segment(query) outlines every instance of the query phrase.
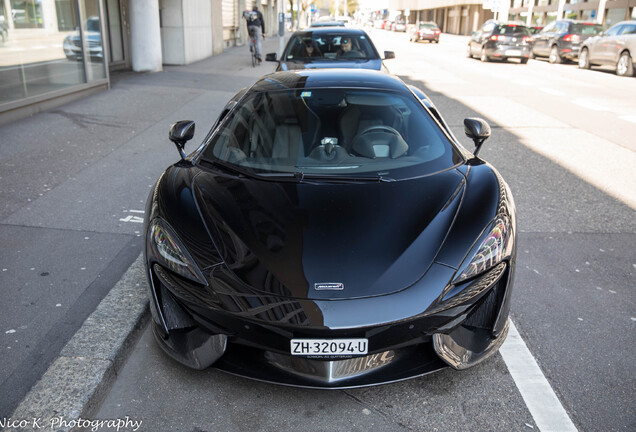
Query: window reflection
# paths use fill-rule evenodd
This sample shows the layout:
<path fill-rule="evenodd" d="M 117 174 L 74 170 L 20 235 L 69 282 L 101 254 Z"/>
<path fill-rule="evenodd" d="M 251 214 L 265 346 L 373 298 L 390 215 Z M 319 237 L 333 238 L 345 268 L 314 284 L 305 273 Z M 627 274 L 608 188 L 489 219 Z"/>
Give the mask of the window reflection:
<path fill-rule="evenodd" d="M 100 20 L 99 0 L 0 0 L 0 104 L 6 103 L 64 89 L 84 83 L 106 78 Z M 84 16 L 80 17 L 81 9 Z M 82 8 L 78 7 L 82 1 Z"/>

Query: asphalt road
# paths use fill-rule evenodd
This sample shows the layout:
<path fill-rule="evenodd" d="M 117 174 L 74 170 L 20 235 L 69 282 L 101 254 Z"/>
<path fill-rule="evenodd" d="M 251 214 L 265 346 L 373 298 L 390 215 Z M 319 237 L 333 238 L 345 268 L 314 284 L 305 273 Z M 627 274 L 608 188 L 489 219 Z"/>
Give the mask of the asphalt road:
<path fill-rule="evenodd" d="M 635 341 L 636 207 L 636 141 L 636 78 L 620 78 L 604 71 L 579 71 L 575 65 L 553 65 L 535 59 L 526 65 L 487 63 L 465 58 L 465 37 L 443 35 L 439 45 L 408 43 L 406 35 L 379 31 L 370 33 L 378 48 L 395 50 L 397 59 L 386 62 L 392 72 L 427 92 L 462 143 L 472 150 L 472 143 L 463 135 L 463 118 L 476 116 L 489 120 L 494 132 L 480 154 L 498 168 L 512 188 L 518 210 L 519 250 L 512 317 L 518 331 L 575 428 L 582 431 L 628 431 L 636 429 Z M 37 347 L 77 310 L 83 294 L 102 277 L 114 278 L 123 271 L 131 250 L 139 251 L 137 219 L 150 184 L 177 155 L 165 138 L 170 122 L 191 117 L 201 126 L 213 121 L 227 97 L 271 66 L 262 66 L 260 72 L 240 66 L 243 52 L 238 49 L 188 68 L 167 68 L 165 73 L 152 75 L 121 75 L 109 93 L 118 92 L 120 98 L 105 105 L 106 97 L 98 95 L 33 120 L 2 128 L 3 142 L 0 146 L 2 212 L 0 230 L 3 245 L 15 240 L 18 251 L 0 251 L 1 287 L 11 286 L 8 309 L 22 311 L 0 315 L 2 358 L 16 358 L 0 368 L 3 396 L 12 371 L 37 355 L 22 342 L 29 330 Z M 519 381 L 510 374 L 508 360 L 499 355 L 464 373 L 449 370 L 397 384 L 347 391 L 309 391 L 253 382 L 211 369 L 197 372 L 185 368 L 166 358 L 146 331 L 95 418 L 131 418 L 142 420 L 141 431 L 368 430 L 463 430 L 537 431 L 537 419 Z M 51 148 L 36 144 L 47 137 L 46 120 L 57 116 L 68 119 L 68 125 L 47 133 L 68 134 L 68 144 Z M 49 289 L 42 281 L 51 278 L 53 266 L 63 267 L 58 284 Z M 70 285 L 79 286 L 62 301 L 56 297 Z M 37 168 L 38 175 L 19 175 Z"/>
<path fill-rule="evenodd" d="M 0 286 L 3 295 L 0 317 L 0 419 L 8 417 L 57 356 L 68 341 L 141 252 L 143 241 L 141 234 L 144 204 L 151 186 L 165 167 L 179 159 L 175 146 L 167 138 L 169 127 L 176 120 L 193 119 L 201 126 L 213 121 L 235 91 L 254 82 L 257 77 L 274 69 L 272 62 L 252 69 L 248 52 L 236 50 L 227 56 L 192 65 L 184 72 L 178 67 L 165 67 L 163 73 L 153 74 L 117 73 L 111 76 L 112 89 L 11 124 L 0 125 Z M 279 41 L 272 39 L 264 45 L 274 52 Z M 206 131 L 204 126 L 194 135 L 200 139 Z M 222 63 L 226 69 L 216 73 Z"/>

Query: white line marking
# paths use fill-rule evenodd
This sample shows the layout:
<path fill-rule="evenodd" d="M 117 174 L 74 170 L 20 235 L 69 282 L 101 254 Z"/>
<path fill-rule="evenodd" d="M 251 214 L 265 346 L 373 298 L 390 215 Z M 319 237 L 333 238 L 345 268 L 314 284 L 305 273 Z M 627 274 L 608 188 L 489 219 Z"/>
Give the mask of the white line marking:
<path fill-rule="evenodd" d="M 560 96 L 564 96 L 565 94 L 564 92 L 550 88 L 544 87 L 542 87 L 538 89 L 543 92 L 551 95 Z"/>
<path fill-rule="evenodd" d="M 576 432 L 577 429 L 571 420 L 521 337 L 512 321 L 511 321 L 508 335 L 506 340 L 499 350 L 509 371 L 540 431 L 545 432 L 551 431 L 560 432 Z"/>
<path fill-rule="evenodd" d="M 142 210 L 129 210 L 129 212 L 134 213 L 138 213 L 142 214 L 146 212 Z"/>
<path fill-rule="evenodd" d="M 571 102 L 579 106 L 595 111 L 610 111 L 610 109 L 606 107 L 601 105 L 594 101 L 585 99 L 576 99 Z"/>
<path fill-rule="evenodd" d="M 620 116 L 619 118 L 626 121 L 634 123 L 636 123 L 636 116 Z"/>
<path fill-rule="evenodd" d="M 135 216 L 128 216 L 125 218 L 118 219 L 123 222 L 142 223 L 144 222 L 143 218 L 142 218 Z"/>

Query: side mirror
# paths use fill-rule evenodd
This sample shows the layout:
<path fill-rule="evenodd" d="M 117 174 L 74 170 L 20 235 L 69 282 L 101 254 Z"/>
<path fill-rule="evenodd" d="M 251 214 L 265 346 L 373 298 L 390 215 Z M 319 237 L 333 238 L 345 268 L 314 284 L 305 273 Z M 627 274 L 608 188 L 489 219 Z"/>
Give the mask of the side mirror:
<path fill-rule="evenodd" d="M 267 53 L 265 57 L 265 60 L 268 61 L 273 61 L 273 62 L 277 61 L 276 54 L 277 53 Z"/>
<path fill-rule="evenodd" d="M 392 51 L 384 51 L 384 59 L 394 59 L 395 57 L 395 53 Z"/>
<path fill-rule="evenodd" d="M 465 118 L 464 123 L 465 132 L 466 136 L 474 141 L 476 148 L 474 154 L 476 158 L 478 154 L 484 141 L 490 137 L 491 133 L 491 128 L 485 120 L 478 118 Z"/>
<path fill-rule="evenodd" d="M 169 138 L 176 146 L 181 156 L 182 160 L 185 160 L 186 156 L 183 150 L 186 142 L 193 138 L 195 130 L 195 122 L 188 120 L 184 120 L 172 124 L 172 125 L 169 131 Z"/>

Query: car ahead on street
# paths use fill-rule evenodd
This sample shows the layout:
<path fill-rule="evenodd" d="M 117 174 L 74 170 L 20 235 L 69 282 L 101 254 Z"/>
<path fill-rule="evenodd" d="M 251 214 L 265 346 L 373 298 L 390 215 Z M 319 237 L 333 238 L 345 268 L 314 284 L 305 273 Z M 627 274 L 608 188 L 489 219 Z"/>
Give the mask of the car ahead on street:
<path fill-rule="evenodd" d="M 601 65 L 609 65 L 615 68 L 617 76 L 634 76 L 636 69 L 636 20 L 630 20 L 617 23 L 611 27 L 605 32 L 597 36 L 587 39 L 582 45 L 578 63 L 579 68 L 588 69 L 592 66 Z"/>
<path fill-rule="evenodd" d="M 513 23 L 505 23 L 489 20 L 477 31 L 473 32 L 467 46 L 467 58 L 479 57 L 482 62 L 486 62 L 496 59 L 504 61 L 512 58 L 519 59 L 522 64 L 526 64 L 530 56 L 533 38 L 528 28 L 524 25 Z"/>
<path fill-rule="evenodd" d="M 276 59 L 276 53 L 266 53 L 266 61 L 278 61 L 277 71 L 282 71 L 298 69 L 325 68 L 356 68 L 382 70 L 387 71 L 382 60 L 395 58 L 394 51 L 384 51 L 384 59 L 380 56 L 372 41 L 364 30 L 353 28 L 331 27 L 323 28 L 319 27 L 293 33 L 284 50 L 281 59 Z"/>
<path fill-rule="evenodd" d="M 398 32 L 406 32 L 407 26 L 405 20 L 402 18 L 398 18 L 391 22 L 390 29 L 391 31 Z"/>
<path fill-rule="evenodd" d="M 103 51 L 100 21 L 98 16 L 91 16 L 86 21 L 86 28 L 85 37 L 88 55 L 94 60 L 103 61 Z M 80 61 L 84 58 L 80 34 L 79 30 L 65 37 L 63 44 L 63 49 L 67 59 L 72 60 Z"/>
<path fill-rule="evenodd" d="M 324 27 L 345 27 L 345 23 L 342 21 L 326 21 L 320 22 L 322 21 L 315 21 L 317 22 L 313 22 L 310 26 L 311 28 Z"/>
<path fill-rule="evenodd" d="M 414 42 L 425 41 L 435 43 L 439 43 L 441 31 L 435 22 L 419 22 L 410 29 L 409 36 L 409 40 Z"/>
<path fill-rule="evenodd" d="M 586 22 L 565 19 L 561 20 L 557 20 L 547 25 L 538 33 L 534 35 L 534 40 L 532 50 L 533 57 L 547 57 L 549 62 L 555 64 L 561 63 L 565 60 L 574 61 L 578 58 L 580 48 L 582 43 L 588 38 L 597 35 L 603 31 L 603 26 L 592 22 Z"/>
<path fill-rule="evenodd" d="M 195 134 L 193 121 L 178 121 L 168 133 L 183 158 L 165 171 L 153 187 L 147 203 L 145 262 L 148 277 L 153 333 L 166 354 L 196 370 L 213 366 L 230 373 L 270 382 L 315 388 L 345 388 L 392 382 L 426 374 L 447 366 L 465 370 L 495 353 L 507 336 L 516 250 L 515 208 L 510 190 L 498 172 L 477 154 L 491 131 L 482 119 L 465 119 L 465 132 L 478 146 L 473 154 L 461 146 L 425 95 L 387 73 L 361 69 L 324 69 L 280 72 L 266 76 L 231 99 L 198 149 L 187 157 L 182 147 Z"/>

